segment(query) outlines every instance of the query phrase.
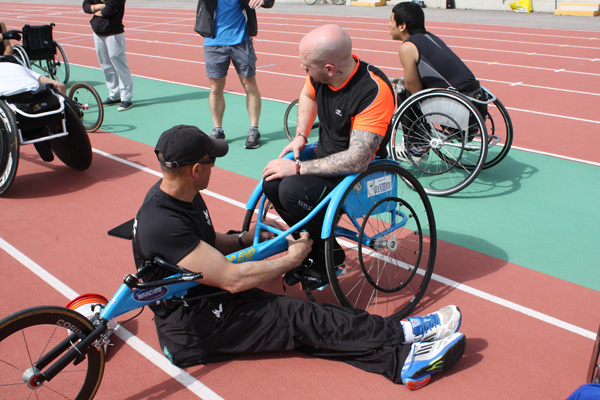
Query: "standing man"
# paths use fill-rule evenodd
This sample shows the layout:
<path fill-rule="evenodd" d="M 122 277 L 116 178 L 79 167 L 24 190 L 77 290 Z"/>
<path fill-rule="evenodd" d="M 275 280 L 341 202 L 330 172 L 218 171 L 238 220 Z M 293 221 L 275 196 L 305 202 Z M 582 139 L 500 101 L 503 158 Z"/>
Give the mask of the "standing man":
<path fill-rule="evenodd" d="M 374 155 L 387 156 L 386 146 L 391 130 L 391 120 L 395 105 L 393 90 L 387 77 L 376 67 L 358 59 L 352 52 L 352 42 L 350 36 L 337 25 L 325 25 L 310 32 L 301 40 L 299 49 L 301 65 L 308 75 L 298 103 L 298 120 L 295 139 L 284 148 L 278 159 L 270 161 L 263 171 L 263 190 L 279 214 L 290 227 L 298 222 L 311 212 L 317 204 L 329 194 L 345 176 L 366 171 Z M 287 274 L 285 281 L 291 285 L 301 281 L 304 289 L 312 290 L 328 283 L 325 262 L 324 241 L 320 236 L 325 208 L 305 226 L 316 244 L 306 264 Z M 305 146 L 317 113 L 320 121 L 318 144 L 314 160 L 299 161 L 300 152 Z M 334 258 L 337 265 L 344 261 L 344 251 L 335 243 Z M 295 153 L 296 162 L 281 157 L 291 151 Z"/>
<path fill-rule="evenodd" d="M 204 37 L 204 52 L 206 71 L 210 84 L 209 104 L 212 116 L 214 128 L 211 134 L 212 138 L 225 139 L 225 134 L 223 128 L 223 119 L 225 108 L 224 90 L 226 82 L 226 76 L 231 62 L 233 64 L 246 93 L 246 103 L 250 121 L 250 126 L 245 147 L 249 149 L 258 148 L 260 143 L 260 134 L 258 128 L 261 110 L 261 97 L 256 80 L 256 56 L 253 45 L 252 37 L 256 36 L 258 32 L 258 24 L 255 10 L 260 7 L 271 8 L 276 0 L 199 0 L 197 8 L 195 31 Z"/>
<path fill-rule="evenodd" d="M 132 107 L 133 83 L 130 69 L 127 62 L 123 20 L 126 0 L 83 0 L 83 11 L 94 16 L 90 21 L 92 27 L 96 51 L 99 63 L 105 75 L 106 84 L 109 91 L 109 97 L 103 102 L 105 106 L 119 104 L 118 111 L 126 111 Z"/>

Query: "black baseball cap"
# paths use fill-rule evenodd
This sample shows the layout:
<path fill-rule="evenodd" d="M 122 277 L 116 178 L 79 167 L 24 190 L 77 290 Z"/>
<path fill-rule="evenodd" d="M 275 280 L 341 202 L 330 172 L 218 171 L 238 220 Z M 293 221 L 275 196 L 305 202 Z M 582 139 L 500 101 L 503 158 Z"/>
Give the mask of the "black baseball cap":
<path fill-rule="evenodd" d="M 167 168 L 175 168 L 196 163 L 206 155 L 213 157 L 222 157 L 226 155 L 228 151 L 228 143 L 222 139 L 214 139 L 207 135 L 197 127 L 188 125 L 178 125 L 167 130 L 162 133 L 157 143 L 154 151 L 157 155 L 162 154 L 162 161 L 159 157 L 159 161 Z"/>

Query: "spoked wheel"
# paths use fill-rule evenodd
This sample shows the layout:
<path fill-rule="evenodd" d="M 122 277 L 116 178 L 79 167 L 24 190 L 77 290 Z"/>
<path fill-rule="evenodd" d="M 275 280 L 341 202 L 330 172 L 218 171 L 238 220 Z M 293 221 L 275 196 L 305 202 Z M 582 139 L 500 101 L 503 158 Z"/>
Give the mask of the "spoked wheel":
<path fill-rule="evenodd" d="M 488 112 L 485 119 L 489 142 L 486 161 L 483 167 L 485 169 L 496 165 L 506 157 L 511 147 L 513 139 L 513 127 L 511 119 L 506 109 L 499 99 L 497 99 L 488 105 Z"/>
<path fill-rule="evenodd" d="M 9 400 L 34 398 L 45 399 L 55 398 L 80 400 L 94 398 L 103 377 L 105 359 L 104 349 L 91 346 L 86 353 L 61 371 L 51 381 L 36 382 L 37 378 L 46 371 L 47 365 L 40 366 L 44 356 L 61 344 L 63 349 L 59 354 L 67 351 L 79 342 L 78 333 L 83 337 L 93 330 L 91 323 L 82 315 L 66 308 L 46 306 L 27 309 L 13 314 L 0 321 L 0 398 Z M 71 340 L 66 339 L 72 335 Z"/>
<path fill-rule="evenodd" d="M 56 53 L 54 58 L 46 60 L 47 69 L 49 73 L 51 78 L 63 83 L 67 84 L 70 76 L 70 67 L 67 55 L 62 46 L 56 42 L 54 42 L 56 49 Z"/>
<path fill-rule="evenodd" d="M 13 47 L 13 54 L 16 59 L 25 67 L 29 69 L 31 68 L 31 66 L 29 58 L 26 51 L 25 50 L 22 45 L 16 44 Z"/>
<path fill-rule="evenodd" d="M 69 89 L 68 97 L 76 103 L 81 115 L 81 120 L 87 132 L 93 132 L 100 128 L 104 117 L 104 110 L 101 98 L 95 89 L 90 85 L 84 82 L 77 82 Z"/>
<path fill-rule="evenodd" d="M 336 220 L 330 236 L 325 243 L 327 271 L 334 294 L 341 305 L 366 310 L 374 314 L 404 318 L 413 310 L 424 294 L 433 272 L 437 242 L 434 216 L 428 197 L 419 182 L 407 171 L 393 161 L 375 163 L 364 173 L 359 175 L 346 190 L 336 208 Z"/>
<path fill-rule="evenodd" d="M 17 125 L 13 112 L 4 101 L 0 101 L 0 196 L 10 187 L 18 169 L 19 155 L 19 141 L 17 135 Z"/>
<path fill-rule="evenodd" d="M 64 164 L 75 170 L 82 171 L 88 169 L 91 164 L 92 158 L 92 150 L 90 141 L 87 132 L 80 119 L 78 112 L 74 110 L 68 102 L 65 102 L 65 110 L 66 124 L 69 134 L 65 136 L 54 139 L 50 141 L 53 152 Z"/>
<path fill-rule="evenodd" d="M 284 130 L 289 141 L 291 142 L 295 137 L 298 118 L 297 114 L 298 110 L 298 99 L 291 102 L 285 112 L 284 117 Z M 311 134 L 313 130 L 318 131 L 319 127 L 319 122 L 317 117 L 311 129 Z"/>
<path fill-rule="evenodd" d="M 338 5 L 344 5 L 346 4 L 346 0 L 332 0 L 333 4 Z"/>
<path fill-rule="evenodd" d="M 256 206 L 254 210 L 247 210 L 243 223 L 242 230 L 247 231 L 251 229 L 256 223 L 258 217 L 258 213 L 257 209 L 260 205 L 260 200 Z M 262 210 L 262 219 L 266 218 L 269 213 L 276 213 L 276 212 L 272 204 L 269 200 L 265 198 L 265 201 Z"/>
<path fill-rule="evenodd" d="M 424 188 L 427 194 L 441 196 L 453 194 L 467 187 L 479 174 L 486 159 L 487 147 L 482 144 L 488 142 L 487 131 L 483 119 L 477 110 L 465 96 L 451 90 L 439 89 L 420 92 L 406 100 L 395 114 L 393 120 L 393 128 L 389 147 L 389 151 L 393 159 L 403 162 L 403 166 L 415 175 Z"/>

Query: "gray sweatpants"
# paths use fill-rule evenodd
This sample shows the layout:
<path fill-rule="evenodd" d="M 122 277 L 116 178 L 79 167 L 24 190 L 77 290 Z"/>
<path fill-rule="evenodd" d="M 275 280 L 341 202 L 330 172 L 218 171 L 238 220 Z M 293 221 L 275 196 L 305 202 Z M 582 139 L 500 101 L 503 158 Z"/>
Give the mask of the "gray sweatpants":
<path fill-rule="evenodd" d="M 99 36 L 94 33 L 94 39 L 97 56 L 101 67 L 105 75 L 105 79 L 110 99 L 119 99 L 123 102 L 132 100 L 133 92 L 133 83 L 130 69 L 127 63 L 125 37 L 124 33 L 107 36 Z"/>

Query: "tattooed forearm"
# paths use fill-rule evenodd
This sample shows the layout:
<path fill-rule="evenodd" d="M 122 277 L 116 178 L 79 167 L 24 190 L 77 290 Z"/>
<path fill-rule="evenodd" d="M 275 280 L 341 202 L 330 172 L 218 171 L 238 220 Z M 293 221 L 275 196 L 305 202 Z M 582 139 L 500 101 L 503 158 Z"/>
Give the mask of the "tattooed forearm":
<path fill-rule="evenodd" d="M 301 173 L 322 176 L 337 176 L 363 172 L 365 171 L 382 141 L 384 137 L 367 131 L 355 130 L 352 132 L 348 150 L 331 155 L 325 158 L 307 161 L 303 162 L 301 166 Z"/>

